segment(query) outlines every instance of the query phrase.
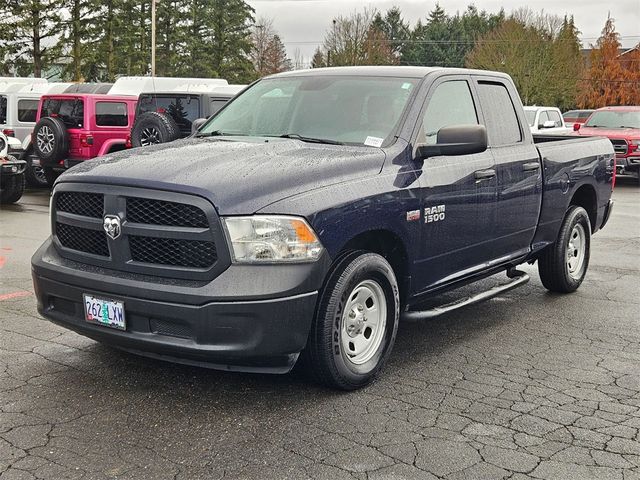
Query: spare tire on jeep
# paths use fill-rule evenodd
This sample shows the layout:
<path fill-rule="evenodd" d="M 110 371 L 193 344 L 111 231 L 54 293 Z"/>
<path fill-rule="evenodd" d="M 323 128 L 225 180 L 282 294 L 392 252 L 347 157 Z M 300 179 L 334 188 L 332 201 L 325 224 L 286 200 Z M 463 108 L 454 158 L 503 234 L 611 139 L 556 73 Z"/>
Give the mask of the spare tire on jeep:
<path fill-rule="evenodd" d="M 63 159 L 67 158 L 69 150 L 69 137 L 65 124 L 58 118 L 50 117 L 46 117 L 41 119 L 36 125 L 33 132 L 33 146 L 34 152 L 41 161 L 41 165 L 52 165 Z"/>
<path fill-rule="evenodd" d="M 135 122 L 131 132 L 131 142 L 133 147 L 139 147 L 162 143 L 170 142 L 180 138 L 180 130 L 174 119 L 168 114 L 156 112 L 146 112 L 138 117 Z"/>

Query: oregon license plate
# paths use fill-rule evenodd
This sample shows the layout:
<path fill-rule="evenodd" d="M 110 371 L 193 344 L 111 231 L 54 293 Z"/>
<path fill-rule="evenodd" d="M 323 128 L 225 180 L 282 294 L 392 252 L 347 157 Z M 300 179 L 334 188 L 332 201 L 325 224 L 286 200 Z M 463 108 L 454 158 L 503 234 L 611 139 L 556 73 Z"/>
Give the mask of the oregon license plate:
<path fill-rule="evenodd" d="M 88 322 L 101 325 L 108 327 L 122 330 L 126 330 L 126 324 L 124 307 L 124 303 L 116 301 L 103 299 L 86 294 L 83 295 L 84 302 L 85 320 Z"/>

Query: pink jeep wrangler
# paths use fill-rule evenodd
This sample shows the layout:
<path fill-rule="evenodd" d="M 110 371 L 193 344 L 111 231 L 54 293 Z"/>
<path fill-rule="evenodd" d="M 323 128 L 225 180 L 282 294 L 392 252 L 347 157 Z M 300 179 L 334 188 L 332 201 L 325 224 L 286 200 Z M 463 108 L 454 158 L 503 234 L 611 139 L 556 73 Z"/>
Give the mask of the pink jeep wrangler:
<path fill-rule="evenodd" d="M 35 156 L 34 162 L 40 161 L 48 183 L 52 184 L 61 172 L 81 162 L 109 153 L 125 149 L 128 135 L 134 122 L 137 97 L 94 94 L 60 94 L 42 96 L 38 107 L 37 122 L 32 134 L 32 143 Z"/>

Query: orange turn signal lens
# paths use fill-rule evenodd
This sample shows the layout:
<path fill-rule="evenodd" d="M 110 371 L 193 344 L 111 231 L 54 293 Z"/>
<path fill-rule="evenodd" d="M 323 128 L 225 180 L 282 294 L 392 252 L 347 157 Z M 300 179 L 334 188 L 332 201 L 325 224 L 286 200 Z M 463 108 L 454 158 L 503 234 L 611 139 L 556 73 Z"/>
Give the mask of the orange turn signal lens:
<path fill-rule="evenodd" d="M 305 222 L 298 220 L 291 220 L 291 224 L 295 231 L 298 239 L 301 243 L 312 243 L 318 241 L 313 231 L 309 228 Z"/>

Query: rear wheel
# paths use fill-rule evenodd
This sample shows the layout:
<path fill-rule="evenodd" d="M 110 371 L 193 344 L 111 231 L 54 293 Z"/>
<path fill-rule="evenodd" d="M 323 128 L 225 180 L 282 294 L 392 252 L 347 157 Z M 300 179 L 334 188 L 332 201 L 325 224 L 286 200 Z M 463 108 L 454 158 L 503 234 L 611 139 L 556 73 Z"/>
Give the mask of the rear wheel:
<path fill-rule="evenodd" d="M 378 254 L 362 252 L 352 252 L 338 261 L 322 293 L 303 358 L 306 368 L 317 381 L 331 387 L 347 390 L 360 388 L 370 383 L 381 370 L 391 351 L 396 337 L 399 314 L 399 299 L 397 282 L 392 268 L 386 260 Z"/>
<path fill-rule="evenodd" d="M 25 172 L 25 176 L 27 185 L 33 187 L 47 187 L 49 184 L 46 177 L 43 166 L 34 166 L 29 158 L 32 152 L 28 151 L 24 158 L 27 160 L 27 168 Z"/>
<path fill-rule="evenodd" d="M 50 167 L 42 167 L 43 175 L 45 177 L 46 181 L 46 185 L 50 187 L 54 184 L 56 180 L 61 174 Z"/>
<path fill-rule="evenodd" d="M 588 214 L 584 208 L 577 206 L 571 206 L 566 214 L 560 229 L 556 242 L 545 250 L 538 260 L 538 268 L 540 277 L 545 288 L 553 292 L 568 293 L 575 291 L 581 284 L 584 279 L 589 265 L 590 251 L 591 228 Z"/>

